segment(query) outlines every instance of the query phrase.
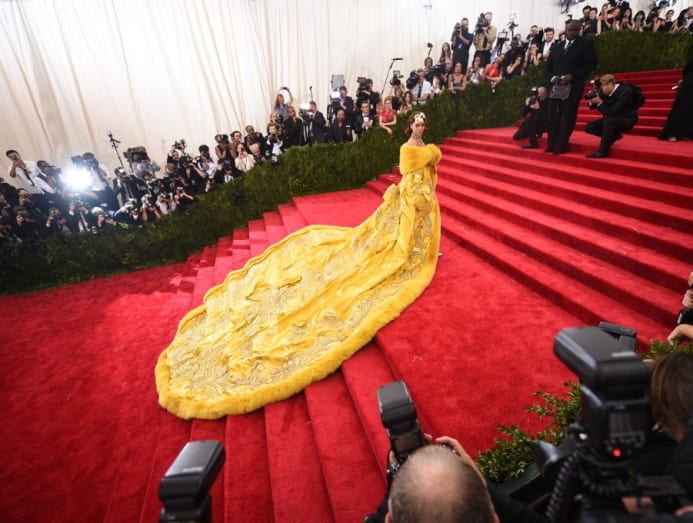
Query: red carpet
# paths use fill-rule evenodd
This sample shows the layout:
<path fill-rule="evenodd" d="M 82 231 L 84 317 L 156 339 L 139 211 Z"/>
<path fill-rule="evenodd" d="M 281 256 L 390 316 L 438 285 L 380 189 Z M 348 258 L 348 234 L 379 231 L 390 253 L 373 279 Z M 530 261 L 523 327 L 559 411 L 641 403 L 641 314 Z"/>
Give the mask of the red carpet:
<path fill-rule="evenodd" d="M 497 424 L 517 421 L 529 428 L 539 424 L 523 411 L 535 390 L 562 391 L 562 382 L 572 377 L 552 355 L 552 338 L 560 328 L 608 320 L 637 328 L 642 345 L 653 337 L 664 338 L 669 330 L 693 262 L 693 213 L 687 204 L 693 196 L 691 142 L 668 143 L 634 132 L 618 142 L 610 159 L 590 161 L 583 156 L 596 148 L 596 138 L 575 131 L 570 154 L 557 157 L 537 151 L 522 151 L 510 139 L 512 128 L 461 132 L 444 143 L 438 191 L 443 217 L 442 255 L 436 275 L 426 293 L 336 373 L 293 398 L 251 414 L 214 421 L 180 421 L 158 407 L 153 376 L 154 361 L 171 339 L 178 321 L 191 306 L 200 302 L 206 289 L 285 234 L 309 223 L 356 225 L 380 203 L 380 192 L 398 176 L 385 174 L 366 189 L 299 198 L 180 264 L 127 274 L 31 295 L 0 298 L 2 422 L 0 512 L 3 521 L 67 521 L 150 522 L 159 518 L 158 481 L 188 439 L 220 439 L 227 449 L 227 462 L 213 489 L 214 521 L 356 521 L 376 506 L 384 490 L 383 464 L 388 442 L 378 416 L 375 391 L 380 384 L 404 378 L 412 391 L 425 431 L 457 436 L 472 454 L 491 446 Z M 644 85 L 649 104 L 657 101 Z"/>

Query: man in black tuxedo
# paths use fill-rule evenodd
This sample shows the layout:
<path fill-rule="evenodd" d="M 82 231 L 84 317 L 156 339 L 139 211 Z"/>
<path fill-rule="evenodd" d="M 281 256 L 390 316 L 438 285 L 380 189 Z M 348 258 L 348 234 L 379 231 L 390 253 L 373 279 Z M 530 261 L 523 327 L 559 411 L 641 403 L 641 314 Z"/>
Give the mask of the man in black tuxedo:
<path fill-rule="evenodd" d="M 575 126 L 579 105 L 582 95 L 585 78 L 597 65 L 596 49 L 592 40 L 579 36 L 580 28 L 580 22 L 575 20 L 568 23 L 566 30 L 566 41 L 553 47 L 546 64 L 545 73 L 546 80 L 551 84 L 548 111 L 548 147 L 545 151 L 555 154 L 564 154 L 567 150 L 570 136 Z"/>
<path fill-rule="evenodd" d="M 607 74 L 600 78 L 600 88 L 597 95 L 589 100 L 589 107 L 600 112 L 603 117 L 586 125 L 585 129 L 587 133 L 601 137 L 600 148 L 595 152 L 587 155 L 588 158 L 601 158 L 608 157 L 612 144 L 622 137 L 622 133 L 631 130 L 638 120 L 636 96 L 634 89 L 628 84 L 616 83 L 613 75 Z"/>

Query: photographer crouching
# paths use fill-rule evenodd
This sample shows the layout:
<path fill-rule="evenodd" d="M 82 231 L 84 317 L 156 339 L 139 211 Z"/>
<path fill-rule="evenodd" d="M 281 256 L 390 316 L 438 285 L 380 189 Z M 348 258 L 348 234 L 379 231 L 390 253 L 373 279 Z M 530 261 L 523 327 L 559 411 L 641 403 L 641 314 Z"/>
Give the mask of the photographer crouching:
<path fill-rule="evenodd" d="M 547 123 L 547 109 L 546 105 L 547 91 L 545 87 L 533 88 L 530 96 L 525 100 L 525 104 L 522 115 L 523 121 L 516 133 L 513 136 L 513 140 L 518 141 L 529 137 L 529 142 L 521 147 L 523 149 L 531 149 L 538 148 L 537 139 L 546 131 Z"/>
<path fill-rule="evenodd" d="M 602 75 L 597 81 L 593 81 L 596 88 L 585 95 L 590 109 L 599 111 L 603 117 L 586 125 L 585 132 L 601 137 L 600 148 L 593 153 L 585 155 L 589 158 L 605 158 L 609 156 L 611 147 L 615 142 L 623 137 L 623 133 L 632 129 L 639 119 L 637 111 L 644 101 L 641 91 L 637 87 L 627 84 L 616 82 L 614 76 L 610 74 Z"/>

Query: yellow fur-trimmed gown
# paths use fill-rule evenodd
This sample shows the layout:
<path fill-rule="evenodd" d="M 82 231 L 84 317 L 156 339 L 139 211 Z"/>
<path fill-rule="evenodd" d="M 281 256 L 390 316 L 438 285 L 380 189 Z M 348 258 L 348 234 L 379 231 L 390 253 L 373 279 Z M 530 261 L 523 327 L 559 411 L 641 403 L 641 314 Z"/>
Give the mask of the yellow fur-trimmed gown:
<path fill-rule="evenodd" d="M 426 289 L 435 272 L 440 238 L 440 214 L 435 194 L 436 166 L 440 158 L 440 150 L 434 145 L 419 147 L 404 144 L 400 151 L 401 183 L 387 188 L 383 202 L 373 214 L 357 227 L 310 226 L 289 235 L 238 270 L 229 273 L 224 282 L 208 291 L 202 305 L 192 310 L 181 320 L 174 340 L 160 356 L 155 371 L 160 404 L 178 417 L 214 419 L 226 415 L 250 412 L 269 403 L 288 398 L 331 373 L 371 339 L 379 329 L 395 318 Z"/>

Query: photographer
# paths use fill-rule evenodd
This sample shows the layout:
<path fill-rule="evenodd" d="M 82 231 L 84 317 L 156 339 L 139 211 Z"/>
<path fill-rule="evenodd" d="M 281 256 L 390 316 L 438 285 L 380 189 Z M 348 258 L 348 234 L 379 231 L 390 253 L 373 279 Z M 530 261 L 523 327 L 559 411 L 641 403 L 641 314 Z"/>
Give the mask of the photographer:
<path fill-rule="evenodd" d="M 529 142 L 521 147 L 523 149 L 533 149 L 538 147 L 537 140 L 546 130 L 547 120 L 546 104 L 547 94 L 546 88 L 542 86 L 534 89 L 531 95 L 525 101 L 525 105 L 522 113 L 523 121 L 517 132 L 513 136 L 513 140 L 518 141 L 529 137 Z"/>
<path fill-rule="evenodd" d="M 410 90 L 413 96 L 413 101 L 415 105 L 424 105 L 427 100 L 432 96 L 432 85 L 425 77 L 425 71 L 423 68 L 419 68 L 416 72 L 417 76 L 417 82 Z"/>
<path fill-rule="evenodd" d="M 683 298 L 682 303 L 684 307 L 680 314 L 679 325 L 671 331 L 667 338 L 670 341 L 685 339 L 687 338 L 689 341 L 693 341 L 693 324 L 688 323 L 690 314 L 693 314 L 693 288 L 686 291 Z M 687 312 L 689 316 L 683 317 L 685 312 Z"/>
<path fill-rule="evenodd" d="M 475 27 L 473 41 L 475 49 L 475 57 L 479 56 L 481 59 L 481 65 L 486 67 L 490 62 L 492 49 L 497 36 L 497 30 L 495 26 L 491 25 L 492 19 L 492 13 L 488 12 L 480 15 Z"/>
<path fill-rule="evenodd" d="M 601 137 L 600 148 L 595 152 L 587 155 L 588 158 L 604 158 L 609 156 L 611 146 L 616 141 L 622 138 L 622 133 L 629 131 L 638 121 L 636 93 L 633 87 L 627 84 L 616 83 L 613 75 L 607 74 L 600 77 L 599 88 L 587 94 L 589 108 L 599 111 L 603 117 L 586 125 L 585 132 Z"/>
<path fill-rule="evenodd" d="M 463 18 L 461 22 L 455 25 L 451 38 L 452 58 L 452 63 L 455 64 L 459 63 L 462 64 L 462 70 L 463 74 L 466 74 L 469 57 L 469 51 L 474 37 L 469 31 L 469 22 L 467 18 Z"/>
<path fill-rule="evenodd" d="M 258 144 L 260 149 L 260 155 L 264 155 L 265 137 L 261 133 L 256 131 L 252 125 L 247 125 L 245 129 L 246 135 L 243 140 L 244 144 L 249 152 L 252 144 Z"/>
<path fill-rule="evenodd" d="M 217 134 L 214 138 L 216 143 L 215 150 L 216 157 L 219 164 L 231 159 L 231 145 L 229 137 L 227 134 Z"/>
<path fill-rule="evenodd" d="M 120 206 L 124 205 L 129 200 L 134 199 L 139 201 L 144 194 L 146 193 L 147 189 L 146 183 L 141 179 L 131 174 L 127 174 L 123 167 L 119 167 L 114 170 L 115 178 L 112 183 L 113 185 L 112 189 L 115 195 L 120 198 Z M 114 208 L 120 207 L 117 204 Z"/>
<path fill-rule="evenodd" d="M 278 162 L 278 158 L 282 153 L 282 148 L 283 144 L 282 137 L 282 128 L 276 124 L 270 123 L 267 129 L 268 132 L 266 142 L 266 151 L 265 155 L 274 163 Z"/>
<path fill-rule="evenodd" d="M 340 108 L 344 111 L 345 115 L 345 120 L 350 124 L 352 123 L 354 110 L 354 100 L 347 95 L 347 89 L 344 85 L 339 88 L 339 98 L 335 99 L 332 103 L 332 112 L 335 118 Z"/>
<path fill-rule="evenodd" d="M 139 178 L 144 178 L 144 173 L 147 172 L 153 177 L 161 168 L 158 164 L 150 159 L 145 148 L 141 146 L 136 148 L 127 150 L 125 154 L 130 163 L 131 172 Z M 179 150 L 174 147 L 169 156 L 173 156 L 173 151 L 177 152 L 179 159 L 182 155 Z"/>

